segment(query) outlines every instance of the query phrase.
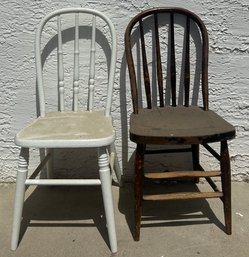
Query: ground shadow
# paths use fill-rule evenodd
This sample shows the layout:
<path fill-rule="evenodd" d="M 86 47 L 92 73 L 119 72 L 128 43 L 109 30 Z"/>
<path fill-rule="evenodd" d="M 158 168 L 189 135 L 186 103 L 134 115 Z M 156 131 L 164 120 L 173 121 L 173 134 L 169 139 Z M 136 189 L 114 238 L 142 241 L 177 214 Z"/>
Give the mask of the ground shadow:
<path fill-rule="evenodd" d="M 96 227 L 107 245 L 109 246 L 108 231 L 107 233 L 105 214 L 103 204 L 101 188 L 99 186 L 83 187 L 73 187 L 67 186 L 53 187 L 44 186 L 40 187 L 36 187 L 33 192 L 29 195 L 24 204 L 23 217 L 20 233 L 20 241 L 21 241 L 28 227 L 82 227 L 83 229 L 87 227 Z M 27 190 L 32 190 L 31 188 Z"/>
<path fill-rule="evenodd" d="M 206 224 L 214 224 L 222 230 L 225 231 L 225 227 L 212 210 L 207 200 L 205 199 L 195 199 L 197 200 L 159 201 L 142 201 L 142 209 L 141 228 L 150 227 L 165 227 L 165 229 L 170 226 L 176 227 L 177 226 L 195 225 Z M 200 192 L 198 185 L 192 182 L 182 182 L 171 181 L 159 183 L 152 183 L 146 180 L 144 190 L 145 194 L 153 193 L 157 194 L 171 192 L 184 192 L 188 191 L 193 192 Z M 134 206 L 133 183 L 126 183 L 124 187 L 119 190 L 119 211 L 124 214 L 131 233 L 134 238 Z"/>

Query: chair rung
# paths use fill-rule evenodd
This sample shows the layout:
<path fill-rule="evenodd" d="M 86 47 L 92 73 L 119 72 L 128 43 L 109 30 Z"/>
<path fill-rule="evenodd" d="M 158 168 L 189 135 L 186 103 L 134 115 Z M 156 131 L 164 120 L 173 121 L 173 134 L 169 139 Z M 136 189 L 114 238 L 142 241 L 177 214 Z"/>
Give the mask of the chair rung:
<path fill-rule="evenodd" d="M 223 193 L 221 192 L 183 192 L 179 193 L 171 193 L 165 194 L 149 195 L 145 195 L 143 196 L 143 200 L 157 201 L 170 200 L 184 200 L 193 199 L 212 198 L 219 198 L 223 196 Z"/>
<path fill-rule="evenodd" d="M 31 185 L 50 186 L 64 186 L 66 185 L 71 186 L 90 185 L 101 185 L 101 183 L 100 179 L 28 179 L 25 181 L 25 185 Z"/>
<path fill-rule="evenodd" d="M 169 172 L 151 173 L 146 173 L 145 172 L 144 177 L 151 179 L 157 179 L 172 178 L 189 177 L 214 177 L 222 175 L 220 171 L 175 171 L 173 172 Z"/>

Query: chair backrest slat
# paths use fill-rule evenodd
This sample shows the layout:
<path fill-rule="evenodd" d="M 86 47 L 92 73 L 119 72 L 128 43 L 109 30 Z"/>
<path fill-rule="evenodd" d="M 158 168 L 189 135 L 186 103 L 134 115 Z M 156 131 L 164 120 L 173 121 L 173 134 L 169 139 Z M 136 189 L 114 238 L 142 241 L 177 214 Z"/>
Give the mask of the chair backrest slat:
<path fill-rule="evenodd" d="M 185 35 L 186 39 L 185 46 L 185 60 L 184 77 L 184 82 L 185 102 L 185 106 L 188 107 L 189 105 L 189 99 L 190 81 L 190 36 L 189 38 L 190 30 L 190 18 L 188 17 L 186 17 L 186 31 Z"/>
<path fill-rule="evenodd" d="M 203 47 L 202 56 L 202 86 L 203 104 L 204 110 L 208 110 L 209 108 L 209 102 L 208 83 L 208 43 L 208 36 L 207 31 L 203 23 L 202 26 L 202 31 L 201 29 L 202 37 L 202 49 Z"/>
<path fill-rule="evenodd" d="M 155 14 L 154 15 L 154 23 L 155 27 L 156 49 L 156 55 L 157 71 L 157 75 L 158 87 L 159 95 L 160 107 L 162 107 L 164 106 L 163 93 L 163 75 L 162 70 L 161 55 L 160 42 L 159 38 L 158 23 L 158 17 L 157 13 Z"/>
<path fill-rule="evenodd" d="M 73 85 L 73 111 L 78 111 L 78 107 L 79 89 L 79 13 L 75 13 L 75 32 L 74 51 L 74 66 Z"/>
<path fill-rule="evenodd" d="M 174 14 L 172 13 L 170 13 L 170 52 L 171 56 L 170 61 L 171 65 L 170 66 L 171 87 L 172 105 L 172 106 L 176 106 L 176 71 L 175 54 L 175 43 L 174 26 Z"/>
<path fill-rule="evenodd" d="M 58 49 L 57 47 L 58 55 L 58 78 L 59 96 L 59 109 L 60 111 L 64 111 L 64 83 L 64 76 L 63 57 L 63 52 L 62 41 L 61 22 L 61 18 L 59 14 L 57 17 L 58 41 Z"/>
<path fill-rule="evenodd" d="M 89 88 L 88 107 L 89 111 L 91 111 L 93 110 L 94 98 L 95 80 L 95 63 L 96 45 L 96 16 L 93 16 L 92 23 L 92 35 L 91 42 L 90 59 L 90 63 L 89 82 Z"/>
<path fill-rule="evenodd" d="M 144 79 L 145 89 L 146 93 L 147 107 L 150 108 L 152 107 L 151 94 L 150 84 L 150 80 L 148 68 L 147 57 L 145 46 L 145 40 L 144 35 L 143 24 L 142 20 L 139 21 L 140 31 L 141 42 L 142 58 L 143 67 Z"/>

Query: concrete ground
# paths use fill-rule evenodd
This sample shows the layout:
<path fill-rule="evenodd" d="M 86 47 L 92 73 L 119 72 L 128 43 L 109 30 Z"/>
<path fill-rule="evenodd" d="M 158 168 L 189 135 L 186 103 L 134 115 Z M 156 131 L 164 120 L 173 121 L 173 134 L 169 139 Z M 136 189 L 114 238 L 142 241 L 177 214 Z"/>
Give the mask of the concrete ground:
<path fill-rule="evenodd" d="M 135 242 L 132 237 L 133 207 L 132 185 L 128 183 L 122 188 L 113 187 L 118 243 L 118 253 L 113 254 L 109 251 L 100 187 L 36 187 L 30 187 L 27 192 L 24 210 L 24 216 L 21 231 L 21 239 L 18 249 L 14 252 L 10 250 L 10 242 L 13 199 L 15 186 L 11 184 L 0 184 L 0 257 L 51 257 L 106 256 L 171 257 L 175 256 L 188 257 L 200 256 L 225 257 L 244 257 L 249 256 L 249 184 L 234 182 L 232 188 L 233 210 L 233 233 L 230 237 L 223 232 L 223 211 L 220 199 L 170 202 L 144 202 L 143 207 L 143 213 L 141 233 L 141 238 L 139 242 Z M 208 186 L 200 182 L 198 186 L 191 184 L 186 185 L 196 191 Z M 164 189 L 167 185 L 159 185 Z M 169 185 L 174 187 L 179 185 Z"/>

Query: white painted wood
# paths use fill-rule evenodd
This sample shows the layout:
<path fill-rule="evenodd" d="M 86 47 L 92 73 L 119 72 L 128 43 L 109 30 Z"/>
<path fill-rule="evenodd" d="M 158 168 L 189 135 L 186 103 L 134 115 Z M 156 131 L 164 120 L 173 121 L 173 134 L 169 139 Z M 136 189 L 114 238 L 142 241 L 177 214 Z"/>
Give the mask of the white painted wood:
<path fill-rule="evenodd" d="M 20 146 L 43 148 L 59 148 L 72 147 L 70 148 L 79 147 L 92 147 L 107 146 L 114 142 L 115 138 L 115 132 L 112 123 L 111 117 L 106 117 L 103 111 L 93 112 L 85 111 L 87 112 L 52 112 L 43 117 L 36 119 L 29 125 L 17 133 L 15 139 L 16 144 Z"/>
<path fill-rule="evenodd" d="M 110 171 L 107 150 L 105 147 L 102 147 L 98 149 L 98 156 L 99 172 L 100 176 L 102 193 L 103 197 L 105 213 L 106 217 L 107 226 L 109 239 L 111 251 L 114 253 L 117 252 L 117 242 L 115 224 L 112 193 L 111 186 Z"/>
<path fill-rule="evenodd" d="M 47 152 L 47 155 L 46 152 L 44 156 L 44 152 L 43 150 L 43 154 L 42 154 L 40 163 L 37 167 L 33 173 L 37 174 L 47 165 L 50 158 L 51 158 L 51 154 Z"/>
<path fill-rule="evenodd" d="M 89 82 L 89 92 L 88 103 L 88 107 L 89 111 L 93 111 L 94 97 L 95 78 L 95 63 L 96 45 L 96 16 L 93 16 L 92 21 L 92 37 L 91 44 L 90 59 L 90 63 Z"/>
<path fill-rule="evenodd" d="M 20 154 L 19 159 L 17 176 L 16 189 L 15 195 L 14 210 L 13 216 L 12 233 L 11 246 L 11 250 L 16 250 L 17 246 L 18 246 L 20 229 L 22 217 L 23 206 L 25 195 L 25 181 L 27 177 L 28 166 L 29 158 L 29 150 L 26 148 L 22 148 Z"/>
<path fill-rule="evenodd" d="M 60 111 L 64 111 L 64 75 L 63 58 L 63 51 L 62 42 L 61 25 L 61 19 L 60 15 L 57 16 L 58 34 L 58 72 L 58 79 L 59 97 L 59 109 Z"/>
<path fill-rule="evenodd" d="M 46 151 L 46 155 L 45 159 L 47 159 L 46 164 L 47 178 L 49 179 L 53 178 L 54 161 L 54 149 L 50 148 L 47 148 Z"/>
<path fill-rule="evenodd" d="M 80 8 L 65 8 L 51 13 L 44 18 L 41 22 L 36 33 L 36 40 L 35 45 L 37 80 L 40 112 L 40 116 L 31 123 L 16 134 L 15 143 L 22 147 L 17 178 L 17 189 L 15 199 L 14 215 L 12 239 L 12 247 L 13 251 L 17 248 L 24 197 L 25 185 L 71 185 L 79 186 L 88 185 L 101 185 L 103 196 L 107 226 L 111 250 L 113 253 L 117 251 L 117 243 L 111 187 L 111 177 L 109 165 L 109 160 L 113 159 L 112 166 L 116 173 L 121 173 L 117 160 L 114 146 L 115 134 L 110 113 L 111 102 L 114 80 L 117 46 L 116 35 L 114 27 L 110 20 L 103 14 L 95 10 Z M 98 159 L 100 179 L 53 179 L 50 172 L 52 169 L 52 155 L 53 149 L 60 148 L 88 148 L 93 147 L 98 149 Z M 42 53 L 41 44 L 42 31 L 47 22 L 54 17 L 57 17 L 58 47 L 58 75 L 59 107 L 59 112 L 46 112 L 44 88 L 43 87 L 43 67 L 41 57 Z M 95 79 L 96 25 L 96 15 L 99 19 L 101 25 L 109 27 L 111 36 L 111 54 L 109 62 L 109 70 L 107 74 L 108 80 L 106 109 L 99 111 L 93 111 Z M 88 111 L 78 111 L 79 85 L 79 36 L 79 30 L 80 22 L 86 15 L 92 15 L 93 17 L 91 44 L 89 65 L 90 69 L 89 78 L 89 88 Z M 74 60 L 73 66 L 74 70 L 73 75 L 73 100 L 72 111 L 65 111 L 64 94 L 65 81 L 64 77 L 63 40 L 62 36 L 66 34 L 62 29 L 62 15 L 71 13 L 75 16 L 75 26 L 74 49 L 72 52 Z M 28 160 L 25 156 L 28 152 L 29 147 L 41 149 L 46 149 L 47 156 L 41 162 L 38 166 L 32 178 L 27 178 Z M 47 179 L 32 179 L 41 169 L 47 164 L 48 174 Z M 110 152 L 112 157 L 108 156 L 107 148 L 113 149 Z M 117 178 L 121 179 L 121 175 L 117 174 Z"/>
<path fill-rule="evenodd" d="M 67 185 L 72 186 L 80 186 L 84 185 L 88 186 L 93 185 L 100 185 L 101 183 L 99 179 L 28 179 L 25 181 L 25 185 L 38 185 L 43 186 L 41 185 L 54 186 L 63 186 Z"/>
<path fill-rule="evenodd" d="M 109 155 L 110 161 L 109 159 L 110 165 L 110 167 L 112 171 L 112 173 L 114 172 L 116 176 L 119 186 L 122 187 L 123 185 L 122 177 L 123 173 L 120 167 L 120 166 L 117 154 L 116 148 L 114 143 L 109 146 Z"/>
<path fill-rule="evenodd" d="M 113 24 L 109 18 L 99 11 L 86 8 L 66 8 L 57 10 L 47 15 L 43 19 L 40 23 L 36 33 L 35 47 L 36 67 L 37 78 L 38 92 L 39 101 L 40 115 L 41 117 L 45 116 L 46 112 L 45 99 L 44 88 L 44 84 L 42 72 L 41 47 L 41 39 L 42 31 L 46 23 L 51 19 L 56 16 L 66 14 L 78 12 L 79 14 L 82 13 L 94 15 L 98 17 L 102 20 L 102 25 L 106 24 L 108 26 L 112 40 L 111 45 L 111 53 L 109 65 L 108 83 L 107 90 L 107 99 L 105 111 L 105 115 L 109 117 L 110 113 L 112 100 L 112 95 L 114 82 L 117 53 L 117 38 L 115 29 Z"/>
<path fill-rule="evenodd" d="M 75 32 L 74 57 L 74 69 L 73 88 L 73 111 L 78 111 L 78 107 L 79 89 L 79 13 L 75 13 Z"/>

